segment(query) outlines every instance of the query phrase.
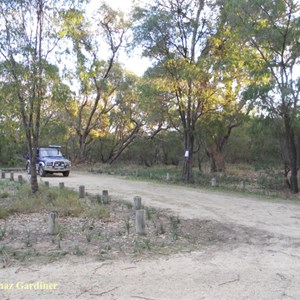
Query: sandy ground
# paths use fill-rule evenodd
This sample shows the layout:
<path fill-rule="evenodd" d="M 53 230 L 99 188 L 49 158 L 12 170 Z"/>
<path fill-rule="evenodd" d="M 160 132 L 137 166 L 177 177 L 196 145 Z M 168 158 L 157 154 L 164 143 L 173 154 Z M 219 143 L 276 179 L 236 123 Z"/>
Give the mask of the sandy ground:
<path fill-rule="evenodd" d="M 66 187 L 78 189 L 79 185 L 85 184 L 87 193 L 102 193 L 102 190 L 108 190 L 113 199 L 121 199 L 132 201 L 134 196 L 140 195 L 144 204 L 151 206 L 169 209 L 182 218 L 193 218 L 213 220 L 237 227 L 249 228 L 256 233 L 256 242 L 249 240 L 234 246 L 229 242 L 222 247 L 210 246 L 191 253 L 183 253 L 165 257 L 141 259 L 137 261 L 120 260 L 97 262 L 88 257 L 69 257 L 48 265 L 33 265 L 29 267 L 9 267 L 0 271 L 0 299 L 16 300 L 21 299 L 142 299 L 150 300 L 175 299 L 300 299 L 300 202 L 281 200 L 258 199 L 242 195 L 209 191 L 172 185 L 129 180 L 107 175 L 95 175 L 73 172 L 67 179 L 59 176 L 43 178 L 43 181 L 49 181 L 51 186 L 58 186 L 59 182 L 64 182 Z"/>

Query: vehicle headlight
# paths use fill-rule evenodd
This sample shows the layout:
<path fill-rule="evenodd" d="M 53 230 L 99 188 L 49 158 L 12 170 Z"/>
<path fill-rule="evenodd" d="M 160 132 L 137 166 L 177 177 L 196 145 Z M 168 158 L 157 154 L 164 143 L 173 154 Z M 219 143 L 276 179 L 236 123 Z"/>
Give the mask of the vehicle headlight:
<path fill-rule="evenodd" d="M 46 162 L 46 166 L 52 166 L 52 162 Z"/>

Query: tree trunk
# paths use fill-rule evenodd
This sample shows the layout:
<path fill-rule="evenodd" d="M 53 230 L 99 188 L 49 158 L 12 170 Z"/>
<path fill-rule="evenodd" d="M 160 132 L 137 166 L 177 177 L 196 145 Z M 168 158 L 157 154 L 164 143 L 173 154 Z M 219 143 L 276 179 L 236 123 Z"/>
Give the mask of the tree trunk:
<path fill-rule="evenodd" d="M 35 159 L 31 161 L 31 178 L 30 176 L 31 189 L 32 193 L 34 193 L 38 191 L 38 183 L 37 176 L 36 163 L 36 159 Z"/>
<path fill-rule="evenodd" d="M 192 183 L 193 181 L 193 175 L 192 171 L 193 161 L 193 154 L 194 140 L 194 136 L 192 132 L 185 131 L 184 136 L 184 144 L 185 148 L 184 159 L 182 175 L 182 181 L 185 183 Z"/>
<path fill-rule="evenodd" d="M 211 171 L 212 173 L 219 172 L 225 172 L 226 170 L 225 161 L 224 156 L 222 150 L 218 146 L 216 142 L 214 142 L 214 143 L 208 146 L 206 150 L 208 156 L 210 160 Z"/>
<path fill-rule="evenodd" d="M 86 157 L 86 139 L 85 135 L 81 135 L 79 138 L 79 162 L 81 163 L 85 162 L 86 159 L 85 155 Z"/>
<path fill-rule="evenodd" d="M 37 171 L 36 171 L 37 151 L 37 147 L 35 146 L 33 146 L 32 138 L 30 134 L 29 130 L 27 130 L 26 135 L 27 145 L 27 149 L 29 157 L 30 165 L 30 179 L 31 189 L 32 193 L 36 193 L 38 190 Z"/>
<path fill-rule="evenodd" d="M 298 159 L 296 143 L 294 130 L 293 130 L 290 117 L 288 113 L 285 113 L 284 118 L 285 127 L 286 135 L 286 145 L 287 147 L 290 164 L 291 175 L 290 178 L 290 189 L 292 193 L 296 194 L 299 192 L 298 181 L 298 168 L 297 163 Z"/>
<path fill-rule="evenodd" d="M 118 143 L 115 148 L 112 152 L 107 162 L 110 164 L 112 164 L 123 152 L 135 139 L 140 130 L 141 126 L 141 125 L 136 124 L 136 126 L 128 136 L 122 140 L 118 142 Z"/>

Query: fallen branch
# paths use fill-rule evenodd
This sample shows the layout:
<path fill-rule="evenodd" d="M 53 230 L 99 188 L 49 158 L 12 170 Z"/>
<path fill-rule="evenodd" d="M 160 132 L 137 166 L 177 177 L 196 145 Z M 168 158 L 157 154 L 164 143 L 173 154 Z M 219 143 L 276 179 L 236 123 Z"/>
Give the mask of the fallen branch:
<path fill-rule="evenodd" d="M 117 289 L 118 288 L 120 287 L 115 287 L 111 289 L 110 290 L 99 293 L 89 293 L 90 295 L 94 295 L 101 296 L 108 293 L 113 291 Z"/>
<path fill-rule="evenodd" d="M 84 289 L 81 293 L 76 296 L 76 298 L 78 298 L 85 293 L 89 293 L 89 295 L 101 296 L 110 292 L 111 292 L 116 289 L 120 287 L 115 287 L 107 291 L 102 292 L 98 293 L 90 292 L 96 287 L 100 288 L 98 287 L 100 286 L 94 286 L 88 289 Z"/>
<path fill-rule="evenodd" d="M 122 270 L 136 269 L 138 267 L 125 267 L 127 268 L 123 268 Z"/>
<path fill-rule="evenodd" d="M 220 286 L 231 283 L 235 282 L 240 280 L 240 274 L 238 274 L 237 278 L 229 281 L 224 282 L 218 285 L 219 286 Z"/>
<path fill-rule="evenodd" d="M 21 271 L 29 270 L 33 272 L 37 272 L 40 270 L 29 268 L 31 267 L 22 268 L 24 267 L 19 267 L 15 272 L 15 274 L 19 273 Z"/>
<path fill-rule="evenodd" d="M 133 295 L 133 296 L 130 297 L 135 298 L 147 300 L 157 300 L 157 299 L 145 297 Z"/>
<path fill-rule="evenodd" d="M 79 294 L 75 297 L 78 298 L 85 293 L 88 292 L 88 289 L 83 290 L 80 294 Z"/>
<path fill-rule="evenodd" d="M 76 298 L 78 298 L 85 293 L 90 292 L 93 288 L 98 287 L 99 289 L 99 286 L 94 286 L 88 289 L 87 288 L 82 291 L 81 293 L 76 296 Z"/>
<path fill-rule="evenodd" d="M 287 279 L 283 274 L 277 273 L 275 274 L 278 276 L 283 280 L 287 280 Z"/>
<path fill-rule="evenodd" d="M 113 263 L 109 262 L 108 263 L 104 263 L 99 266 L 100 267 L 95 268 L 92 274 L 93 276 L 97 271 L 97 270 L 101 268 L 106 265 L 110 265 Z"/>

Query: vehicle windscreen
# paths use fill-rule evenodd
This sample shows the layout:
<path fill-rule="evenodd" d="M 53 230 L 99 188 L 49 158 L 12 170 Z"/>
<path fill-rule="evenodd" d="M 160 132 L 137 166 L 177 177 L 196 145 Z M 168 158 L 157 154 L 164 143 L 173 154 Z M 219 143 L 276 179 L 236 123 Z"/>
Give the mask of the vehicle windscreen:
<path fill-rule="evenodd" d="M 40 154 L 38 154 L 42 157 L 53 157 L 51 156 L 59 157 L 57 156 L 61 157 L 63 156 L 60 150 L 55 148 L 46 148 L 44 149 L 40 149 Z"/>

